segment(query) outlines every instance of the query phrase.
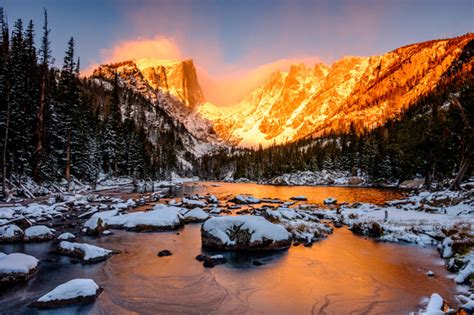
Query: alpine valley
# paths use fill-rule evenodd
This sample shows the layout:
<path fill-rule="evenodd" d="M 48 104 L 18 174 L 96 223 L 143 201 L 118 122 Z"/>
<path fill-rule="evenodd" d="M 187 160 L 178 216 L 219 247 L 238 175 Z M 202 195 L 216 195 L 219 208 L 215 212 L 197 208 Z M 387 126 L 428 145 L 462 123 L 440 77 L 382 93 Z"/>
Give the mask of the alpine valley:
<path fill-rule="evenodd" d="M 90 80 L 102 87 L 109 87 L 117 74 L 120 87 L 132 91 L 148 100 L 147 110 L 134 106 L 134 120 L 145 129 L 151 142 L 155 143 L 159 133 L 156 129 L 155 111 L 161 110 L 182 128 L 179 134 L 191 159 L 181 159 L 182 169 L 191 169 L 202 177 L 215 179 L 244 177 L 252 179 L 271 178 L 289 172 L 328 169 L 347 171 L 353 175 L 364 174 L 377 181 L 398 180 L 418 176 L 443 176 L 453 173 L 459 165 L 459 148 L 454 149 L 462 137 L 463 121 L 454 122 L 459 114 L 456 106 L 460 99 L 466 99 L 464 112 L 472 113 L 472 100 L 467 96 L 472 94 L 474 34 L 469 33 L 456 38 L 436 40 L 405 46 L 380 56 L 364 57 L 345 57 L 329 66 L 321 63 L 310 66 L 301 63 L 293 64 L 287 72 L 275 71 L 267 80 L 230 109 L 206 101 L 192 60 L 165 60 L 143 59 L 103 65 L 95 70 Z M 432 152 L 425 155 L 432 161 L 408 162 L 401 160 L 410 159 L 411 150 L 423 150 L 423 146 L 438 137 L 433 128 L 445 134 L 446 147 L 438 148 L 445 153 L 437 156 Z M 250 170 L 245 158 L 259 159 L 260 169 Z M 405 145 L 409 148 L 394 155 L 389 146 Z M 275 162 L 279 151 L 292 158 L 283 163 Z M 378 172 L 371 166 L 378 161 L 389 169 Z M 360 151 L 355 161 L 353 154 L 345 159 L 345 151 Z M 425 135 L 418 133 L 424 123 L 428 124 Z M 373 140 L 361 138 L 380 134 L 382 138 Z M 127 100 L 123 99 L 121 108 L 124 114 Z M 453 129 L 449 128 L 448 121 L 458 125 Z M 251 155 L 258 146 L 260 154 Z M 438 164 L 438 170 L 432 171 L 433 164 Z M 264 152 L 269 155 L 265 164 Z M 332 140 L 336 141 L 336 145 L 328 145 Z M 369 150 L 372 156 L 366 156 Z"/>

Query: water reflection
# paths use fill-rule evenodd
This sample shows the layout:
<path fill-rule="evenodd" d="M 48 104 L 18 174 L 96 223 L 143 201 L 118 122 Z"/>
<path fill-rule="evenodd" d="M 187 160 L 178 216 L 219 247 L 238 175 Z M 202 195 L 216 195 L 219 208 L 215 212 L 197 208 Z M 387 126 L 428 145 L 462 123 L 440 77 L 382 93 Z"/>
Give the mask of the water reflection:
<path fill-rule="evenodd" d="M 198 184 L 194 183 L 186 183 L 183 188 L 183 193 L 188 194 L 199 193 L 208 193 L 216 195 L 220 199 L 225 199 L 230 196 L 238 194 L 250 194 L 258 198 L 279 198 L 283 200 L 287 200 L 291 197 L 304 195 L 308 198 L 308 203 L 323 203 L 323 200 L 329 197 L 335 198 L 340 202 L 368 202 L 376 204 L 382 204 L 387 200 L 391 200 L 400 198 L 404 195 L 400 190 L 394 189 L 365 188 L 357 187 L 342 187 L 320 186 L 283 186 L 261 185 L 250 183 L 225 183 L 203 182 Z"/>
<path fill-rule="evenodd" d="M 27 304 L 59 284 L 77 277 L 93 278 L 105 290 L 95 304 L 58 310 L 44 314 L 90 313 L 97 314 L 128 314 L 132 313 L 151 314 L 163 313 L 172 314 L 310 314 L 372 314 L 376 313 L 401 314 L 415 310 L 423 297 L 435 292 L 449 298 L 455 294 L 454 280 L 446 278 L 447 274 L 434 248 L 424 248 L 376 242 L 354 235 L 345 228 L 335 230 L 334 234 L 309 248 L 301 246 L 293 247 L 286 251 L 271 253 L 224 253 L 230 262 L 208 270 L 194 259 L 197 254 L 214 252 L 202 252 L 200 237 L 200 224 L 190 224 L 178 232 L 148 233 L 117 231 L 112 236 L 77 240 L 109 248 L 125 251 L 103 263 L 91 265 L 71 264 L 67 258 L 49 254 L 50 244 L 30 244 L 0 245 L 0 251 L 8 252 L 21 251 L 43 259 L 38 275 L 28 282 L 0 293 L 0 312 L 30 313 Z M 277 197 L 285 199 L 292 195 L 306 194 L 311 202 L 318 202 L 329 195 L 350 202 L 351 190 L 336 188 L 317 191 L 304 187 L 297 188 L 262 186 L 269 189 L 251 190 L 248 184 L 226 185 L 219 187 L 206 187 L 199 192 L 219 194 L 250 192 L 258 197 Z M 368 190 L 357 188 L 358 201 L 362 195 L 383 202 L 390 191 L 386 191 Z M 174 254 L 169 257 L 157 258 L 157 252 L 166 248 Z M 254 259 L 262 260 L 266 265 L 256 267 L 251 264 Z M 430 269 L 437 275 L 432 279 L 424 274 Z"/>

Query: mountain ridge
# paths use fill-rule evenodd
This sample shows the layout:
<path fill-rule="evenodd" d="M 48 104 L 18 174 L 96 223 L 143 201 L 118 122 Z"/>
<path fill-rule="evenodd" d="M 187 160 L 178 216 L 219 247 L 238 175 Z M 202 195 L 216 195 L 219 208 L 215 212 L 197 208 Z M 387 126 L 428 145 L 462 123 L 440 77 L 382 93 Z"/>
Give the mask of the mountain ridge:
<path fill-rule="evenodd" d="M 307 137 L 318 137 L 333 133 L 343 133 L 353 129 L 359 133 L 370 130 L 399 115 L 420 97 L 432 91 L 448 68 L 459 56 L 464 46 L 474 39 L 474 34 L 468 33 L 461 36 L 447 39 L 433 40 L 403 46 L 379 56 L 362 57 L 346 56 L 330 65 L 320 63 L 310 66 L 300 63 L 291 64 L 289 71 L 274 71 L 267 80 L 248 94 L 234 108 L 223 110 L 217 105 L 207 102 L 201 88 L 192 59 L 176 60 L 139 59 L 101 66 L 95 70 L 93 76 L 103 76 L 105 72 L 109 79 L 116 71 L 124 84 L 141 93 L 154 102 L 159 103 L 171 116 L 175 117 L 199 140 L 216 143 L 222 140 L 234 145 L 243 147 L 266 146 L 291 142 Z"/>

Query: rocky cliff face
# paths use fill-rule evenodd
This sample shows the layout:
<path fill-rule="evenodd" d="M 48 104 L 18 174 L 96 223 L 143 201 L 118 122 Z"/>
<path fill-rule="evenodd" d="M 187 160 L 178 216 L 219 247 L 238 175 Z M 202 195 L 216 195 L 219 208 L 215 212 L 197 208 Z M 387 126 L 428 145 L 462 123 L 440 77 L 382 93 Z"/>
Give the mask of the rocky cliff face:
<path fill-rule="evenodd" d="M 213 121 L 215 130 L 222 138 L 234 143 L 245 146 L 266 145 L 289 142 L 310 136 L 316 137 L 331 133 L 345 132 L 352 128 L 359 132 L 372 129 L 397 116 L 421 97 L 433 90 L 449 68 L 456 63 L 464 47 L 474 39 L 474 34 L 467 34 L 460 37 L 444 40 L 436 40 L 402 47 L 381 56 L 367 57 L 345 57 L 329 67 L 318 63 L 313 69 L 301 64 L 292 65 L 288 73 L 276 72 L 260 87 L 253 92 L 241 102 L 237 110 L 230 115 L 220 115 L 213 111 L 200 110 L 202 115 Z"/>
<path fill-rule="evenodd" d="M 216 144 L 220 142 L 212 128 L 212 123 L 207 119 L 198 114 L 197 110 L 205 101 L 204 96 L 198 81 L 195 68 L 192 60 L 171 60 L 141 59 L 140 60 L 126 61 L 113 64 L 102 65 L 95 70 L 92 76 L 98 78 L 102 78 L 109 81 L 113 80 L 116 72 L 121 85 L 143 95 L 155 106 L 162 108 L 167 114 L 176 119 L 199 141 L 212 144 Z"/>

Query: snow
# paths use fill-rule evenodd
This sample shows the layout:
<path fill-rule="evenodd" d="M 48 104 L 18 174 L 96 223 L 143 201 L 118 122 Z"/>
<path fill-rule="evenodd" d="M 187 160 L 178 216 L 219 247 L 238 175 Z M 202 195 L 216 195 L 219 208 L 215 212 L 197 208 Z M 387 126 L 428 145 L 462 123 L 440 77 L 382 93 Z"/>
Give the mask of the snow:
<path fill-rule="evenodd" d="M 56 238 L 59 240 L 70 240 L 75 238 L 75 235 L 71 233 L 67 232 L 61 234 Z"/>
<path fill-rule="evenodd" d="M 39 226 L 35 226 L 27 228 L 24 232 L 26 238 L 32 238 L 37 237 L 48 236 L 53 235 L 53 231 L 49 228 L 43 225 L 37 225 Z"/>
<path fill-rule="evenodd" d="M 183 204 L 189 205 L 193 206 L 204 207 L 206 206 L 206 202 L 202 201 L 189 199 L 187 198 L 183 198 L 182 200 Z"/>
<path fill-rule="evenodd" d="M 454 279 L 456 283 L 461 284 L 465 282 L 473 273 L 474 275 L 474 251 L 472 251 L 463 258 L 466 262 L 462 269 L 460 270 Z"/>
<path fill-rule="evenodd" d="M 0 257 L 0 273 L 29 273 L 33 269 L 37 267 L 39 261 L 35 257 L 21 253 L 13 253 L 5 256 Z"/>
<path fill-rule="evenodd" d="M 326 204 L 334 204 L 338 201 L 334 198 L 330 197 L 325 199 L 324 199 L 323 203 Z"/>
<path fill-rule="evenodd" d="M 236 195 L 234 199 L 230 201 L 232 201 L 242 204 L 255 204 L 260 202 L 260 200 L 250 195 Z"/>
<path fill-rule="evenodd" d="M 425 311 L 420 314 L 428 315 L 432 315 L 445 314 L 442 310 L 443 304 L 444 303 L 443 299 L 439 294 L 435 293 L 434 292 L 431 296 Z"/>
<path fill-rule="evenodd" d="M 219 239 L 224 245 L 234 245 L 236 244 L 235 240 L 231 240 L 229 236 L 232 229 L 238 227 L 242 230 L 248 230 L 251 235 L 251 242 L 263 241 L 265 239 L 276 241 L 286 240 L 289 239 L 289 235 L 285 228 L 279 225 L 274 224 L 261 217 L 246 215 L 241 216 L 233 216 L 217 217 L 209 219 L 203 224 L 202 229 L 213 236 Z"/>
<path fill-rule="evenodd" d="M 83 260 L 87 261 L 98 258 L 106 256 L 112 254 L 112 251 L 96 246 L 88 244 L 82 243 L 74 243 L 66 241 L 61 241 L 59 245 L 59 247 L 65 250 L 71 251 L 78 250 L 83 252 L 84 254 Z"/>
<path fill-rule="evenodd" d="M 11 225 L 8 225 L 0 227 L 0 239 L 3 239 L 7 240 L 13 238 L 17 235 L 21 235 L 22 236 L 24 234 L 22 230 L 17 226 L 13 224 L 9 224 Z"/>
<path fill-rule="evenodd" d="M 41 302 L 59 301 L 72 299 L 80 297 L 84 297 L 95 296 L 99 290 L 99 286 L 91 279 L 73 279 L 56 287 L 53 290 L 42 296 L 36 301 Z"/>
<path fill-rule="evenodd" d="M 174 227 L 180 225 L 182 216 L 181 217 L 180 212 L 181 208 L 165 206 L 166 205 L 156 205 L 153 210 L 145 212 L 136 212 L 120 215 L 103 218 L 105 223 L 112 226 L 122 226 L 126 228 L 132 228 L 136 227 L 140 225 L 160 227 Z"/>
<path fill-rule="evenodd" d="M 209 215 L 200 208 L 197 207 L 187 212 L 184 216 L 185 219 L 196 220 L 205 220 L 209 218 Z"/>
<path fill-rule="evenodd" d="M 261 183 L 277 185 L 285 185 L 298 186 L 307 185 L 309 186 L 320 185 L 355 186 L 366 185 L 368 182 L 367 176 L 364 175 L 355 177 L 348 172 L 328 170 L 316 171 L 318 172 L 306 171 L 299 171 L 292 173 L 288 173 L 266 180 L 261 181 Z"/>
<path fill-rule="evenodd" d="M 107 218 L 114 216 L 118 214 L 118 210 L 110 210 L 108 211 L 96 212 L 84 223 L 83 227 L 92 230 L 96 229 L 98 227 L 99 219 L 103 221 Z"/>

